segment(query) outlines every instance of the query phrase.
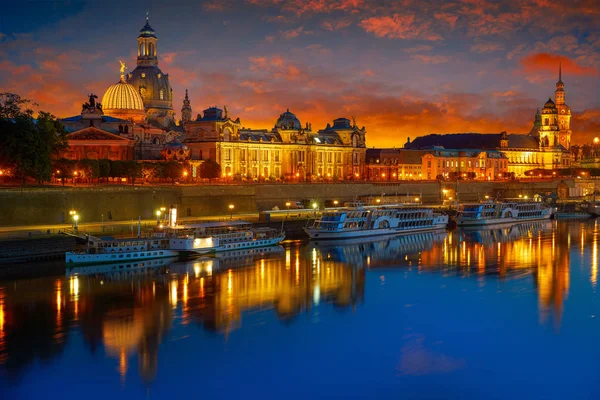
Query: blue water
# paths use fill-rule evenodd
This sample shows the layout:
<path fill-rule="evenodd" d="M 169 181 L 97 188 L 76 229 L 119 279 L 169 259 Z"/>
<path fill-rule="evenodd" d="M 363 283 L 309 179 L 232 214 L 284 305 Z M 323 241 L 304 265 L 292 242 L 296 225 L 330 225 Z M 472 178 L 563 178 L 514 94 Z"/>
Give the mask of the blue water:
<path fill-rule="evenodd" d="M 559 221 L 485 231 L 419 235 L 354 243 L 319 243 L 293 242 L 259 252 L 221 255 L 189 262 L 153 266 L 142 271 L 81 269 L 34 279 L 12 278 L 0 282 L 0 399 L 76 398 L 95 399 L 181 398 L 300 398 L 529 399 L 600 398 L 600 311 L 597 294 L 599 231 L 597 221 L 567 222 Z"/>

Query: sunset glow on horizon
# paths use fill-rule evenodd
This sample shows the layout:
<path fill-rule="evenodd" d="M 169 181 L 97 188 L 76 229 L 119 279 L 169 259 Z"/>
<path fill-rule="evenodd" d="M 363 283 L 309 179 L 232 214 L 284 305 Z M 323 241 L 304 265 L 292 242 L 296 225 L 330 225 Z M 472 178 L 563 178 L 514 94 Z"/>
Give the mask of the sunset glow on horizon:
<path fill-rule="evenodd" d="M 567 102 L 573 113 L 573 143 L 591 142 L 600 132 L 599 68 L 600 62 L 600 8 L 595 0 L 564 2 L 534 0 L 497 2 L 488 0 L 417 1 L 409 0 L 394 2 L 359 0 L 214 0 L 195 4 L 148 1 L 123 3 L 97 2 L 10 4 L 0 17 L 0 92 L 14 92 L 39 104 L 39 108 L 63 118 L 79 114 L 89 92 L 101 97 L 109 86 L 119 81 L 119 60 L 124 60 L 129 72 L 136 67 L 136 39 L 145 21 L 146 11 L 158 38 L 157 49 L 161 71 L 169 75 L 177 121 L 181 118 L 182 102 L 187 88 L 194 117 L 210 106 L 227 107 L 232 118 L 240 118 L 243 127 L 271 129 L 280 114 L 288 108 L 300 121 L 320 130 L 337 118 L 355 116 L 358 125 L 367 127 L 367 147 L 402 147 L 407 139 L 431 133 L 471 132 L 492 133 L 529 133 L 535 113 L 554 92 L 561 62 Z"/>

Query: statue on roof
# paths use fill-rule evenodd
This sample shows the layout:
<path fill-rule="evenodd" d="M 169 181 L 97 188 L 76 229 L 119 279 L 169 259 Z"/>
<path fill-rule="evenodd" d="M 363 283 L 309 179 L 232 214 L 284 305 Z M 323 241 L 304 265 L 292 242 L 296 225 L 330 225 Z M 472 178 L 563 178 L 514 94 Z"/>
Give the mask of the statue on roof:
<path fill-rule="evenodd" d="M 224 118 L 227 119 L 228 117 L 228 109 L 226 105 L 224 105 Z"/>
<path fill-rule="evenodd" d="M 96 104 L 95 99 L 99 98 L 94 94 L 93 93 L 88 96 L 89 98 L 89 107 L 91 108 L 95 108 L 96 106 Z"/>
<path fill-rule="evenodd" d="M 352 118 L 353 126 L 355 129 L 357 126 L 356 121 L 356 117 L 354 116 L 350 117 Z"/>
<path fill-rule="evenodd" d="M 120 73 L 121 77 L 124 77 L 126 67 L 125 63 L 121 60 L 119 60 L 120 66 Z"/>

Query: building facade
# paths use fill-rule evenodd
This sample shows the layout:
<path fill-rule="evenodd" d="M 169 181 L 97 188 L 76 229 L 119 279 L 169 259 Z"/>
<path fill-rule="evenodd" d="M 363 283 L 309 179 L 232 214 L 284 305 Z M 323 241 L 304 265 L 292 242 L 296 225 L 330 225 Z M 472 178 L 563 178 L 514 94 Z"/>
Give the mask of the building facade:
<path fill-rule="evenodd" d="M 368 149 L 366 153 L 366 175 L 368 179 L 385 181 L 402 180 L 425 180 L 448 179 L 452 178 L 478 180 L 492 180 L 506 177 L 508 170 L 508 159 L 501 151 L 495 150 L 446 149 L 442 147 L 436 147 L 427 150 L 391 149 Z"/>
<path fill-rule="evenodd" d="M 508 173 L 520 177 L 528 176 L 526 172 L 537 169 L 554 169 L 569 168 L 571 164 L 570 144 L 572 131 L 570 126 L 571 110 L 565 102 L 565 93 L 561 67 L 559 67 L 559 79 L 556 84 L 555 101 L 548 99 L 540 113 L 539 109 L 535 115 L 533 127 L 528 134 L 508 134 L 504 132 L 497 134 L 465 133 L 447 134 L 433 134 L 420 137 L 411 142 L 410 138 L 404 147 L 408 149 L 428 149 L 436 147 L 448 150 L 460 149 L 473 150 L 500 150 L 508 160 Z"/>
<path fill-rule="evenodd" d="M 216 107 L 210 107 L 194 120 L 184 124 L 186 134 L 183 143 L 190 149 L 191 161 L 212 159 L 221 165 L 223 176 L 227 178 L 258 180 L 266 179 L 305 180 L 337 180 L 360 179 L 363 174 L 366 146 L 365 141 L 366 129 L 358 127 L 345 118 L 339 118 L 322 130 L 313 131 L 311 124 L 307 123 L 303 126 L 295 115 L 288 110 L 280 115 L 272 129 L 252 129 L 242 128 L 240 118 L 230 119 L 226 106 L 224 111 Z"/>

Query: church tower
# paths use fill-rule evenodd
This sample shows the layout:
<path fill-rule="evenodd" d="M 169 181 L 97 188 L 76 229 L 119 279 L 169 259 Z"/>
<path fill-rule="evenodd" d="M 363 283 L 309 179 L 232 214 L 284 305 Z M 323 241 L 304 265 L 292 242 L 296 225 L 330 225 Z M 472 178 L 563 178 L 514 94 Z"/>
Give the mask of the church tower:
<path fill-rule="evenodd" d="M 188 91 L 186 88 L 186 92 L 181 111 L 181 120 L 184 124 L 191 121 L 192 117 L 192 110 L 190 102 L 188 95 Z"/>
<path fill-rule="evenodd" d="M 571 112 L 570 107 L 565 104 L 565 97 L 564 84 L 562 80 L 562 65 L 559 63 L 559 78 L 556 84 L 555 97 L 555 102 L 558 114 L 558 121 L 559 132 L 558 143 L 568 150 L 570 149 L 571 133 L 572 133 L 570 127 Z"/>
<path fill-rule="evenodd" d="M 131 84 L 139 93 L 142 98 L 146 112 L 147 118 L 150 124 L 163 129 L 169 129 L 175 125 L 174 112 L 172 104 L 172 89 L 169 82 L 169 76 L 161 71 L 158 65 L 157 37 L 155 32 L 149 23 L 148 16 L 146 16 L 146 23 L 140 31 L 137 41 L 137 51 L 138 55 L 136 68 L 127 75 L 127 83 Z"/>

